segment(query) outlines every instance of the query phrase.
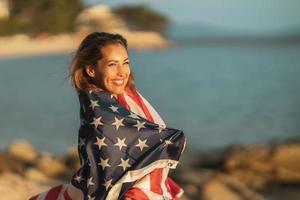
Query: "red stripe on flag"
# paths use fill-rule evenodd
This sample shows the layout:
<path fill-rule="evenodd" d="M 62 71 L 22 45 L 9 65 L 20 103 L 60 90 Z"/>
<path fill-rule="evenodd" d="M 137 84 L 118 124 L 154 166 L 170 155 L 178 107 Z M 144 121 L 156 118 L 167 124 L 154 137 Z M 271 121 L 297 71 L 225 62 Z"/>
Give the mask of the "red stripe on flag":
<path fill-rule="evenodd" d="M 69 195 L 67 191 L 67 188 L 64 193 L 64 199 L 67 200 L 72 200 L 72 199 Z"/>
<path fill-rule="evenodd" d="M 45 200 L 56 200 L 59 195 L 60 192 L 63 186 L 64 185 L 60 185 L 58 186 L 57 186 L 53 188 L 51 188 L 47 194 L 47 197 L 46 195 Z"/>
<path fill-rule="evenodd" d="M 150 200 L 145 193 L 141 190 L 137 188 L 133 188 L 135 187 L 131 188 L 129 188 L 131 189 L 127 191 L 125 195 L 125 197 L 127 197 L 133 200 Z"/>
<path fill-rule="evenodd" d="M 149 121 L 154 122 L 154 121 L 148 109 L 144 103 L 142 99 L 134 88 L 132 88 L 126 87 L 125 90 L 128 96 L 132 98 L 135 102 L 137 104 L 141 107 L 144 112 L 144 113 L 146 117 Z"/>
<path fill-rule="evenodd" d="M 161 185 L 163 173 L 163 168 L 158 168 L 156 169 L 150 173 L 150 183 L 151 191 L 161 195 L 163 194 L 163 189 L 162 191 Z"/>
<path fill-rule="evenodd" d="M 118 93 L 117 98 L 121 105 L 127 109 L 128 110 L 130 110 L 130 108 L 125 99 L 124 95 L 123 94 L 119 94 Z"/>
<path fill-rule="evenodd" d="M 181 189 L 179 185 L 177 185 L 177 184 L 172 178 L 168 177 L 165 182 L 165 183 L 167 187 L 168 192 L 170 193 L 174 200 L 177 200 L 177 196 L 180 192 Z"/>

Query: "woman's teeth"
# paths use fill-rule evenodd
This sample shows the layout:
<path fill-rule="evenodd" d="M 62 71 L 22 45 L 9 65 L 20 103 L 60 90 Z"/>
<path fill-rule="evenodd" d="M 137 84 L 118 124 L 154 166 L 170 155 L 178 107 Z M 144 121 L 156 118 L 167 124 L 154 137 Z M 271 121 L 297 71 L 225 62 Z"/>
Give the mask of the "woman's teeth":
<path fill-rule="evenodd" d="M 122 85 L 124 81 L 125 80 L 112 80 L 113 83 L 117 85 Z"/>

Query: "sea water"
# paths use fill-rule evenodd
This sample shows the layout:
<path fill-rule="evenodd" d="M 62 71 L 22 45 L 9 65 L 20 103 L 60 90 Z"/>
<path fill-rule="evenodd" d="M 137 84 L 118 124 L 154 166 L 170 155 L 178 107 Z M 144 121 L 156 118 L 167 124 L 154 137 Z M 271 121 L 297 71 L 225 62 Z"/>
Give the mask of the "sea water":
<path fill-rule="evenodd" d="M 254 143 L 261 143 L 274 139 L 282 139 L 300 136 L 300 46 L 292 44 L 281 45 L 217 44 L 186 44 L 182 42 L 175 47 L 161 50 L 146 52 L 129 51 L 132 72 L 134 73 L 137 89 L 157 110 L 169 126 L 175 128 L 183 130 L 188 139 L 188 147 L 192 149 L 209 149 L 237 143 L 249 144 Z M 66 151 L 69 147 L 77 144 L 78 129 L 80 125 L 79 118 L 79 104 L 75 91 L 68 83 L 67 79 L 69 63 L 73 55 L 71 54 L 24 57 L 20 58 L 8 58 L 0 60 L 0 87 L 1 91 L 0 102 L 0 148 L 5 148 L 12 141 L 16 139 L 25 139 L 31 142 L 38 149 L 57 153 Z"/>

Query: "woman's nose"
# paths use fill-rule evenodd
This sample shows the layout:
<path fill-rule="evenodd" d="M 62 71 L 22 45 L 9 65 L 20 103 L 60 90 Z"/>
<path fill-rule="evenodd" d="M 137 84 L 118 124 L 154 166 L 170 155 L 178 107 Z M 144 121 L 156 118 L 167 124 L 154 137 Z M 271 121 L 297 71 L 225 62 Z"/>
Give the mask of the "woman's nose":
<path fill-rule="evenodd" d="M 119 65 L 117 69 L 118 69 L 117 74 L 119 76 L 123 78 L 125 77 L 126 73 L 126 71 L 123 66 Z"/>
<path fill-rule="evenodd" d="M 123 67 L 120 67 L 117 72 L 117 75 L 120 77 L 124 78 L 125 76 L 125 71 L 121 68 Z"/>

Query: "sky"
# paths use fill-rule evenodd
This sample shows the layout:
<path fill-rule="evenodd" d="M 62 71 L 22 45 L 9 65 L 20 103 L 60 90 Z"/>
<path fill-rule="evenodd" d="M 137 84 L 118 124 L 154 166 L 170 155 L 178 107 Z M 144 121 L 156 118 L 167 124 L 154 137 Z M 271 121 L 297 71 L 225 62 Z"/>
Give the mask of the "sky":
<path fill-rule="evenodd" d="M 122 5 L 123 4 L 137 4 L 144 3 L 155 9 L 167 15 L 175 22 L 182 24 L 206 24 L 216 26 L 227 29 L 246 31 L 248 30 L 261 32 L 277 30 L 283 30 L 292 27 L 300 27 L 300 0 L 85 0 L 87 5 L 98 4 L 105 4 L 113 7 Z"/>

